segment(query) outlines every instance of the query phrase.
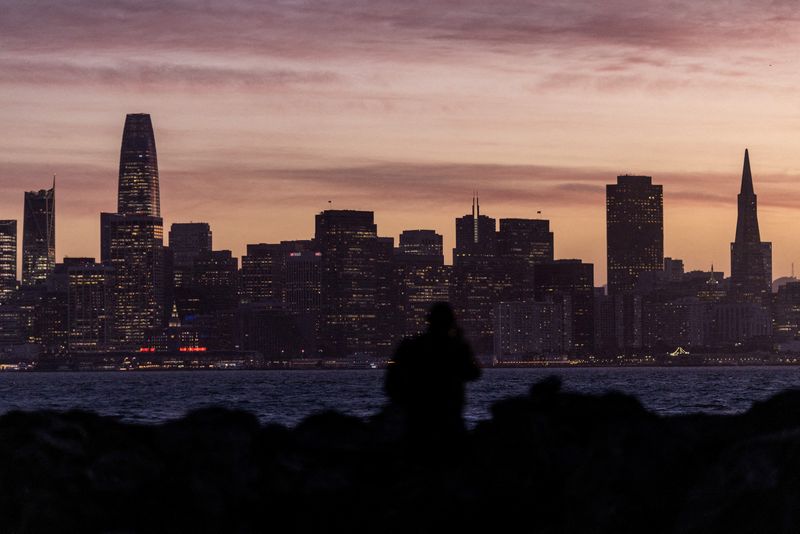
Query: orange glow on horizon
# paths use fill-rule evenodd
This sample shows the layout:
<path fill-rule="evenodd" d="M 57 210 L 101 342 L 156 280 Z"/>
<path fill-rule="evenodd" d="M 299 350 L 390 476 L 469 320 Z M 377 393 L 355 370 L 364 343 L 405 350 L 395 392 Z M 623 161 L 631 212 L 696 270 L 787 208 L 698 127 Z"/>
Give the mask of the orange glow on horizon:
<path fill-rule="evenodd" d="M 59 176 L 56 216 L 57 256 L 99 256 L 99 212 L 115 210 L 120 143 L 125 113 L 151 113 L 158 151 L 165 233 L 172 222 L 209 221 L 217 248 L 242 256 L 247 244 L 313 237 L 315 214 L 327 208 L 375 210 L 379 234 L 396 238 L 404 229 L 427 228 L 444 234 L 447 259 L 454 244 L 454 219 L 469 212 L 472 190 L 480 190 L 482 212 L 492 217 L 549 218 L 558 258 L 580 258 L 595 265 L 595 285 L 605 283 L 605 186 L 624 173 L 649 175 L 664 188 L 665 256 L 684 259 L 688 270 L 715 267 L 728 273 L 743 150 L 749 146 L 763 240 L 773 242 L 773 277 L 788 275 L 800 252 L 794 233 L 800 201 L 796 87 L 800 84 L 800 24 L 789 5 L 740 2 L 589 2 L 485 3 L 467 0 L 456 9 L 440 0 L 425 3 L 412 13 L 383 0 L 326 11 L 313 4 L 243 2 L 238 9 L 211 9 L 165 0 L 156 10 L 79 1 L 54 9 L 32 2 L 10 1 L 0 22 L 0 121 L 5 127 L 0 132 L 0 219 L 22 219 L 23 191 L 45 188 L 54 172 Z"/>

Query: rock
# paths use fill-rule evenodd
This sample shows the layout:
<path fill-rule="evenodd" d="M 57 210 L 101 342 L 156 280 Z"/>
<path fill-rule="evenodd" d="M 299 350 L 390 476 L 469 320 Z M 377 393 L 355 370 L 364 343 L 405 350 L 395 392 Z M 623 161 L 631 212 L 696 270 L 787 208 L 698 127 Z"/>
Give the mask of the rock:
<path fill-rule="evenodd" d="M 203 409 L 162 425 L 135 425 L 85 412 L 11 412 L 0 417 L 0 532 L 260 532 L 278 529 L 285 532 L 427 532 L 453 530 L 622 533 L 627 532 L 800 532 L 800 392 L 784 392 L 737 416 L 688 415 L 662 418 L 647 411 L 635 398 L 618 393 L 585 395 L 562 391 L 559 379 L 549 378 L 532 386 L 528 395 L 501 400 L 492 407 L 492 418 L 425 458 L 405 441 L 405 417 L 391 406 L 368 421 L 328 411 L 307 418 L 294 428 L 260 424 L 251 413 L 220 408 Z"/>

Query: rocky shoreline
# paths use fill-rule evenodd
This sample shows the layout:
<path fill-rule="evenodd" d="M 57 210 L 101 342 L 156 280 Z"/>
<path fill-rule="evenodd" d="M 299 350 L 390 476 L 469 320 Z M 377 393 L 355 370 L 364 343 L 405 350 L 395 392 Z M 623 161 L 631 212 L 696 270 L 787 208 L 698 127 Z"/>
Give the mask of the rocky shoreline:
<path fill-rule="evenodd" d="M 389 409 L 367 421 L 329 411 L 312 416 L 293 428 L 260 424 L 252 414 L 219 408 L 205 409 L 161 425 L 134 425 L 86 412 L 11 412 L 0 417 L 0 532 L 403 532 L 466 531 L 707 533 L 712 532 L 800 532 L 800 391 L 787 391 L 755 405 L 746 413 L 732 416 L 692 415 L 662 417 L 645 410 L 635 398 L 615 392 L 596 396 L 562 392 L 558 379 L 551 378 L 532 386 L 528 396 L 504 399 L 493 406 L 492 417 L 446 448 L 413 449 L 403 439 L 403 418 Z"/>

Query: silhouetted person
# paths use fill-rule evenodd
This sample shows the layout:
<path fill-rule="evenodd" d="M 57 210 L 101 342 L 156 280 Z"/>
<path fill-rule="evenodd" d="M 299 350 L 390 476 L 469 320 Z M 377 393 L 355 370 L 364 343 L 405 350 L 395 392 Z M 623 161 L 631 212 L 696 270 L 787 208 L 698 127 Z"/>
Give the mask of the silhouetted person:
<path fill-rule="evenodd" d="M 426 332 L 416 337 L 402 340 L 386 372 L 385 389 L 391 401 L 405 412 L 407 421 L 409 438 L 418 445 L 435 447 L 456 438 L 464 432 L 462 413 L 465 397 L 465 382 L 477 379 L 481 373 L 470 347 L 457 325 L 453 311 L 448 303 L 436 303 L 431 308 L 428 318 L 429 326 Z"/>

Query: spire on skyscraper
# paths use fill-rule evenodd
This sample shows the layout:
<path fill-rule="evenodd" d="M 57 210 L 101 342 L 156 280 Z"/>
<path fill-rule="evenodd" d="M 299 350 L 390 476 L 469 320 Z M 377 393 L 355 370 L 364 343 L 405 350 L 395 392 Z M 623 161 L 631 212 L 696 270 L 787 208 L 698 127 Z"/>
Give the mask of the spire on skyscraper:
<path fill-rule="evenodd" d="M 753 186 L 752 175 L 750 167 L 749 154 L 748 149 L 745 149 L 742 178 L 740 194 L 745 195 L 754 195 L 754 190 Z"/>
<path fill-rule="evenodd" d="M 745 150 L 740 194 L 738 196 L 738 213 L 735 242 L 760 242 L 760 235 L 757 214 L 757 195 L 755 195 L 754 190 L 748 150 Z"/>
<path fill-rule="evenodd" d="M 757 197 L 754 190 L 748 150 L 746 148 L 744 158 L 740 192 L 738 196 L 738 212 L 735 239 L 731 246 L 731 278 L 734 294 L 747 301 L 762 302 L 764 298 L 768 299 L 771 288 L 772 259 L 771 243 L 761 241 L 757 213 Z"/>

